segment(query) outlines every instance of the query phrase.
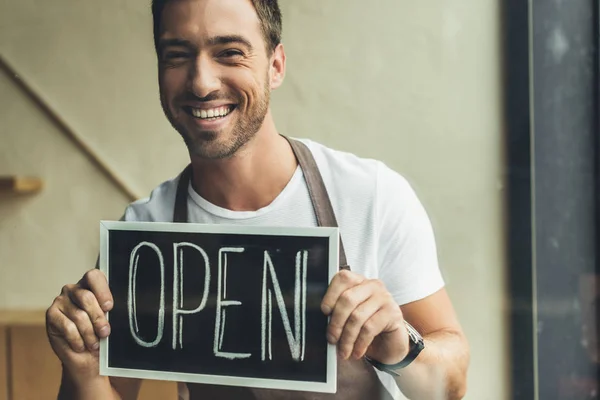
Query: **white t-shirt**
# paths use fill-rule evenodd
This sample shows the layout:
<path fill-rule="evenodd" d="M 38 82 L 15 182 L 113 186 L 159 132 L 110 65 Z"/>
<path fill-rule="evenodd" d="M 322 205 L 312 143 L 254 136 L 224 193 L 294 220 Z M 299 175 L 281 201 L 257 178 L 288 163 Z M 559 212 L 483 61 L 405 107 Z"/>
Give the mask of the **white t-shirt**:
<path fill-rule="evenodd" d="M 428 216 L 408 182 L 401 176 L 379 161 L 361 158 L 351 154 L 334 150 L 307 139 L 301 139 L 310 149 L 316 161 L 328 192 L 338 223 L 351 270 L 370 279 L 380 279 L 399 305 L 422 299 L 438 291 L 445 285 L 438 266 L 437 254 L 434 236 Z M 302 171 L 299 166 L 288 184 L 271 204 L 256 211 L 232 211 L 212 204 L 195 192 L 190 184 L 188 191 L 188 222 L 210 224 L 229 224 L 275 226 L 318 226 Z M 127 207 L 124 219 L 130 221 L 172 222 L 178 177 L 163 183 L 151 192 L 151 197 L 134 202 Z M 384 384 L 396 399 L 404 399 L 390 375 L 376 371 Z"/>

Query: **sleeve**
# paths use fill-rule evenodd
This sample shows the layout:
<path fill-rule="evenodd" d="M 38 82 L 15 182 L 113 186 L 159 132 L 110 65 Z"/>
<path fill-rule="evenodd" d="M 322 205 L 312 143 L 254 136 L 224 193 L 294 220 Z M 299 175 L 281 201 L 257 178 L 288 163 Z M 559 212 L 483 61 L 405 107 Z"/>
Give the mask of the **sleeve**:
<path fill-rule="evenodd" d="M 422 299 L 438 291 L 444 287 L 444 281 L 438 263 L 436 244 L 431 223 L 425 210 L 411 186 L 402 176 L 382 163 L 378 167 L 377 186 L 377 215 L 376 220 L 378 236 L 378 263 L 380 278 L 396 301 L 401 305 Z"/>

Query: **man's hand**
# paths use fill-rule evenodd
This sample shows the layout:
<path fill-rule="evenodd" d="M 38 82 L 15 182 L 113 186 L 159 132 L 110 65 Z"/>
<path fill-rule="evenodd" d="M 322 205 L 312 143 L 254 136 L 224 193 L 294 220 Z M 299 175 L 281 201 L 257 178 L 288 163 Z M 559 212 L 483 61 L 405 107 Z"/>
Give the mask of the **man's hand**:
<path fill-rule="evenodd" d="M 87 272 L 77 284 L 65 285 L 60 294 L 46 312 L 46 324 L 47 334 L 52 348 L 72 378 L 76 381 L 82 382 L 99 377 L 99 366 L 98 362 L 99 350 L 99 339 L 107 337 L 110 333 L 110 327 L 104 313 L 113 308 L 113 299 L 105 275 L 100 271 L 95 269 Z"/>
<path fill-rule="evenodd" d="M 338 345 L 338 352 L 342 359 L 354 358 L 359 359 L 366 355 L 371 358 L 385 364 L 395 364 L 405 358 L 409 350 L 408 332 L 405 326 L 402 311 L 382 282 L 378 280 L 369 280 L 355 273 L 344 270 L 334 276 L 321 305 L 321 309 L 326 315 L 331 316 L 326 337 L 330 343 Z"/>

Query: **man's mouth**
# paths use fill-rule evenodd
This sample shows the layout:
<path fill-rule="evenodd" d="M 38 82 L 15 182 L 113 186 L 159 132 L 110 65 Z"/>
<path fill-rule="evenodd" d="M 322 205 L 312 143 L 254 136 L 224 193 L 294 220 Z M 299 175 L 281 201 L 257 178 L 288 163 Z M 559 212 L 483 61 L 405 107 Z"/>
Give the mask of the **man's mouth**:
<path fill-rule="evenodd" d="M 235 109 L 235 105 L 229 105 L 206 109 L 202 109 L 191 107 L 184 107 L 184 109 L 187 113 L 195 118 L 203 120 L 210 121 L 217 120 L 225 117 L 231 113 Z"/>

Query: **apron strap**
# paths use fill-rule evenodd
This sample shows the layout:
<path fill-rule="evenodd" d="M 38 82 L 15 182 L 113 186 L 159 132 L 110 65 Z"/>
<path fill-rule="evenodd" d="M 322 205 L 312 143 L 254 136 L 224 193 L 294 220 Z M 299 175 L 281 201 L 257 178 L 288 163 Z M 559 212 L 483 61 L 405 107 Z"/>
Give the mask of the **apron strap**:
<path fill-rule="evenodd" d="M 339 227 L 336 218 L 331 202 L 321 175 L 315 160 L 311 152 L 305 144 L 299 141 L 283 136 L 290 144 L 294 154 L 303 172 L 304 178 L 306 182 L 309 194 L 316 217 L 318 226 L 325 227 Z M 187 205 L 188 189 L 192 174 L 192 168 L 190 163 L 183 171 L 180 176 L 177 189 L 173 217 L 173 222 L 178 223 L 184 223 L 188 222 L 188 210 Z M 340 234 L 339 245 L 339 265 L 340 269 L 350 269 L 348 264 L 342 239 Z"/>
<path fill-rule="evenodd" d="M 326 188 L 315 160 L 311 152 L 307 146 L 300 141 L 288 138 L 284 136 L 288 141 L 301 167 L 315 213 L 318 225 L 322 227 L 338 227 L 337 220 Z M 339 244 L 339 261 L 340 269 L 350 269 L 347 261 L 342 239 L 340 233 Z"/>
<path fill-rule="evenodd" d="M 173 222 L 178 223 L 188 223 L 188 212 L 187 201 L 189 184 L 191 180 L 192 172 L 192 166 L 190 163 L 183 171 L 180 176 L 177 188 L 176 195 L 174 210 L 173 215 Z"/>

